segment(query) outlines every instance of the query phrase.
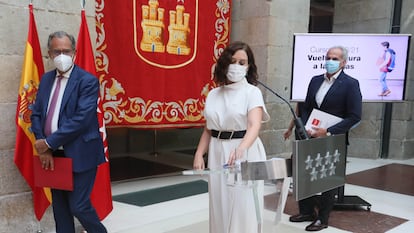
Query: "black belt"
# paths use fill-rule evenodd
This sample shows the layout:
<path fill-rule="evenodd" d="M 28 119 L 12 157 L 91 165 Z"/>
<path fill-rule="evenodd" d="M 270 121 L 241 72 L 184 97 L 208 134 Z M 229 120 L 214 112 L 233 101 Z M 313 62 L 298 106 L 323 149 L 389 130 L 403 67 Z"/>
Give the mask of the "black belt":
<path fill-rule="evenodd" d="M 211 130 L 211 135 L 214 137 L 221 139 L 236 139 L 243 138 L 246 133 L 246 130 L 238 131 L 223 131 Z"/>
<path fill-rule="evenodd" d="M 53 151 L 52 154 L 54 157 L 65 157 L 65 153 L 64 150 L 61 150 L 60 149 Z"/>

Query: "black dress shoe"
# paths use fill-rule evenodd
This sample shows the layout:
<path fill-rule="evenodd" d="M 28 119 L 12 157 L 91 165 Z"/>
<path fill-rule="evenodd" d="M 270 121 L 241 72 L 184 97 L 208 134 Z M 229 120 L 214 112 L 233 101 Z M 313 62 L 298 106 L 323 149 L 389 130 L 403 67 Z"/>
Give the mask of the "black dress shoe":
<path fill-rule="evenodd" d="M 298 215 L 294 215 L 289 218 L 289 221 L 292 222 L 297 222 L 314 221 L 316 219 L 316 215 L 312 214 L 313 215 L 300 214 L 296 214 Z"/>
<path fill-rule="evenodd" d="M 304 229 L 307 231 L 319 231 L 324 229 L 328 227 L 328 225 L 326 224 L 324 224 L 318 219 L 314 221 Z"/>

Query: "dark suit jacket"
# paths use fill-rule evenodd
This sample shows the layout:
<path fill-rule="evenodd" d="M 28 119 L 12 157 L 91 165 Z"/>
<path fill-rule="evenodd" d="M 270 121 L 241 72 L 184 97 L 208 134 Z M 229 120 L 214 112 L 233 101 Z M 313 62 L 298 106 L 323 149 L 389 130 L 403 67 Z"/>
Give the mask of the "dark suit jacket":
<path fill-rule="evenodd" d="M 55 150 L 62 146 L 65 152 L 65 156 L 73 159 L 73 172 L 81 172 L 94 168 L 105 161 L 104 155 L 103 144 L 99 129 L 99 123 L 97 117 L 97 101 L 99 93 L 99 82 L 97 78 L 75 65 L 69 78 L 66 87 L 62 100 L 59 116 L 58 125 L 58 130 L 46 138 L 44 131 L 45 122 L 49 99 L 54 80 L 56 76 L 56 70 L 49 71 L 42 76 L 34 105 L 32 106 L 31 127 L 36 139 L 46 139 L 50 147 Z"/>
<path fill-rule="evenodd" d="M 341 71 L 341 72 L 327 93 L 320 107 L 316 104 L 315 98 L 316 94 L 324 80 L 324 75 L 321 75 L 313 77 L 308 87 L 307 95 L 304 103 L 301 104 L 300 115 L 303 122 L 306 123 L 312 110 L 315 108 L 339 117 L 343 118 L 344 120 L 328 128 L 328 131 L 333 134 L 342 134 L 346 133 L 361 120 L 362 104 L 362 96 L 360 91 L 359 82 L 355 79 Z"/>

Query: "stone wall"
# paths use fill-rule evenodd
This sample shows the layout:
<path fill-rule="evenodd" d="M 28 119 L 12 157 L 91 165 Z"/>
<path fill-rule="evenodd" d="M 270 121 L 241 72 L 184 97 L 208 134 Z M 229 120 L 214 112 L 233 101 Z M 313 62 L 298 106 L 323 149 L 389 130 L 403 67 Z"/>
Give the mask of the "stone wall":
<path fill-rule="evenodd" d="M 333 32 L 340 33 L 391 33 L 394 1 L 385 0 L 335 0 L 335 7 Z M 408 82 L 406 92 L 406 102 L 392 103 L 392 111 L 391 130 L 388 154 L 388 158 L 395 159 L 402 159 L 413 158 L 414 154 L 413 109 L 414 89 L 413 84 L 413 52 L 411 52 L 409 58 L 409 64 L 407 72 L 408 76 Z M 360 125 L 351 132 L 349 155 L 354 156 L 368 158 L 377 158 L 385 152 L 381 152 L 382 132 L 382 128 L 385 104 L 383 103 L 363 103 L 363 117 Z M 413 13 L 414 5 L 413 1 L 403 1 L 401 17 L 401 34 L 410 34 L 414 31 L 413 20 Z M 413 40 L 411 40 L 411 48 L 413 48 Z"/>
<path fill-rule="evenodd" d="M 411 51 L 409 55 L 409 60 L 407 73 L 408 75 L 408 82 L 406 86 L 406 96 L 407 102 L 396 104 L 394 106 L 392 128 L 390 148 L 390 154 L 395 156 L 395 158 L 402 159 L 414 158 L 414 41 L 411 37 L 411 46 L 410 44 Z M 400 33 L 409 34 L 414 35 L 414 1 L 403 1 Z"/>
<path fill-rule="evenodd" d="M 288 101 L 290 96 L 291 72 L 291 67 L 293 47 L 293 33 L 304 33 L 308 31 L 310 0 L 280 0 L 276 1 L 264 0 L 251 1 L 239 0 L 233 0 L 232 23 L 232 28 L 231 41 L 240 40 L 249 44 L 254 52 L 260 80 Z M 284 141 L 283 137 L 283 133 L 287 127 L 292 116 L 287 104 L 259 85 L 265 97 L 267 109 L 271 117 L 270 121 L 262 126 L 261 138 L 265 146 L 269 158 L 275 155 L 290 154 L 291 148 L 291 140 Z M 292 102 L 294 109 L 296 105 Z"/>
<path fill-rule="evenodd" d="M 292 46 L 293 33 L 308 32 L 308 25 L 310 1 L 274 1 L 270 0 L 248 1 L 238 0 L 233 2 L 232 34 L 231 40 L 241 40 L 250 44 L 255 54 L 260 76 L 259 79 L 286 99 L 290 96 Z M 393 10 L 393 1 L 385 0 L 335 0 L 333 33 L 390 33 Z M 411 52 L 408 70 L 408 80 L 406 94 L 408 101 L 404 102 L 393 103 L 390 140 L 389 144 L 388 159 L 405 159 L 413 157 L 413 111 L 413 70 L 412 66 L 413 52 Z M 363 114 L 361 124 L 350 132 L 350 146 L 348 152 L 349 156 L 375 159 L 380 157 L 381 152 L 382 128 L 385 104 L 381 103 L 363 103 Z M 272 118 L 270 122 L 264 125 L 261 133 L 261 137 L 265 145 L 269 157 L 276 155 L 287 154 L 291 153 L 291 140 L 283 141 L 283 132 L 287 128 L 291 115 L 286 104 L 272 94 L 262 88 L 266 101 L 268 111 Z M 413 15 L 414 3 L 410 1 L 403 1 L 401 21 L 401 33 L 409 34 L 413 32 Z"/>

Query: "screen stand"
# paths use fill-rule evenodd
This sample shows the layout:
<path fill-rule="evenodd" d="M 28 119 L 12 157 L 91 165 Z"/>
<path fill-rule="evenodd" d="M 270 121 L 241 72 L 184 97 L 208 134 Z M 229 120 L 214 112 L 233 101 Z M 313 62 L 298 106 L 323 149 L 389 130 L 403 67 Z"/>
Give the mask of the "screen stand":
<path fill-rule="evenodd" d="M 341 186 L 337 188 L 337 198 L 335 203 L 334 204 L 334 209 L 361 209 L 362 207 L 366 207 L 369 212 L 370 210 L 372 205 L 358 196 L 350 195 L 345 196 L 344 193 L 344 186 Z M 345 154 L 346 154 L 345 160 L 346 162 L 347 154 L 347 148 L 346 146 L 346 150 Z"/>
<path fill-rule="evenodd" d="M 344 186 L 342 186 L 337 188 L 338 193 L 337 196 L 336 202 L 334 204 L 334 209 L 359 209 L 362 207 L 366 207 L 369 212 L 370 210 L 372 205 L 358 196 L 349 195 L 345 196 L 344 193 Z"/>

